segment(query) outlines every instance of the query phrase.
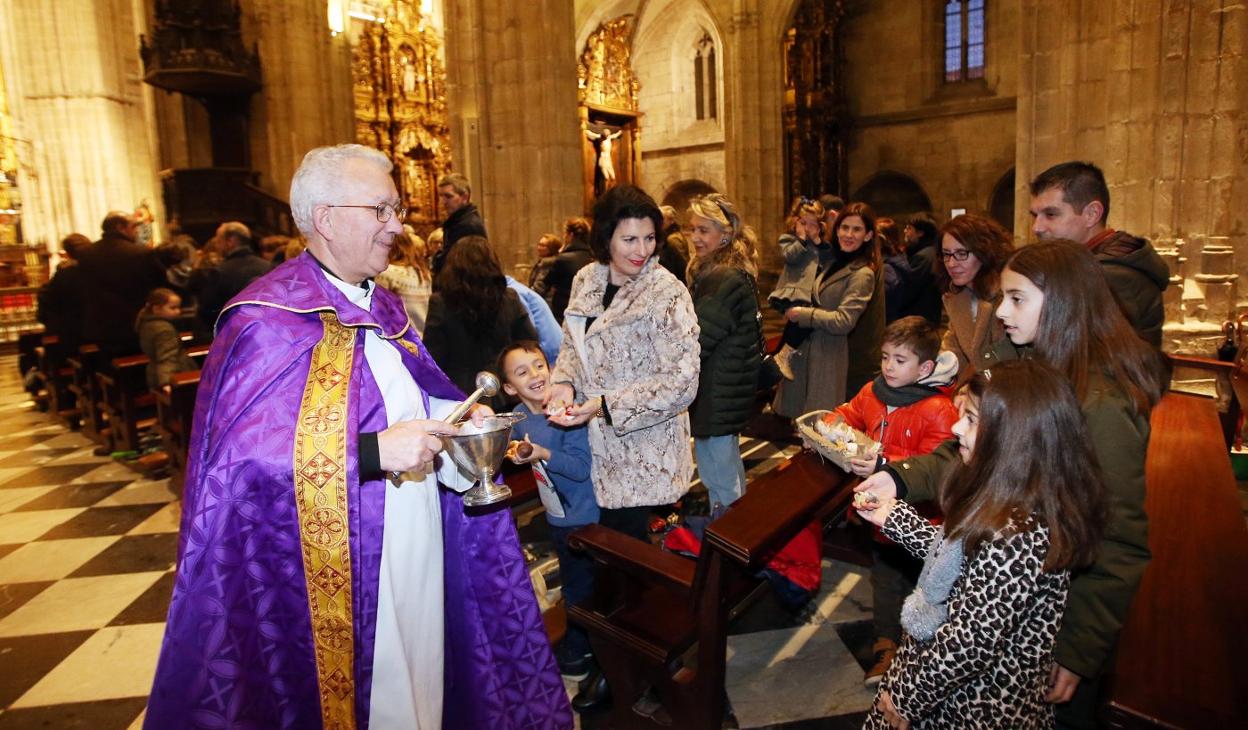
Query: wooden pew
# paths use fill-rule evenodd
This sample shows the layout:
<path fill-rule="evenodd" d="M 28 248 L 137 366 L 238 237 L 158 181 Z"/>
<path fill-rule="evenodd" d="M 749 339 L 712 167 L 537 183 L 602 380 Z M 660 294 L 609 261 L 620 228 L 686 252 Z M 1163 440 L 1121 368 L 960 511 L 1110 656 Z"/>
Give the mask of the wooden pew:
<path fill-rule="evenodd" d="M 771 556 L 814 520 L 824 523 L 843 512 L 851 501 L 855 480 L 810 452 L 802 452 L 750 484 L 746 494 L 706 530 L 699 559 L 695 562 L 595 524 L 572 533 L 570 545 L 587 551 L 598 564 L 593 599 L 569 610 L 569 618 L 586 629 L 612 691 L 612 727 L 655 727 L 653 721 L 634 714 L 630 708 L 647 686 L 653 686 L 676 727 L 698 730 L 719 730 L 725 712 L 726 634 L 731 621 L 768 587 L 758 573 Z"/>
<path fill-rule="evenodd" d="M 98 405 L 98 388 L 95 375 L 100 357 L 100 348 L 92 343 L 80 346 L 78 353 L 69 355 L 68 361 L 72 371 L 72 382 L 69 389 L 74 395 L 81 412 L 81 433 L 102 446 L 106 444 L 107 438 L 106 423 Z"/>
<path fill-rule="evenodd" d="M 102 368 L 96 373 L 98 388 L 98 406 L 108 424 L 109 437 L 107 443 L 112 451 L 138 451 L 139 431 L 149 429 L 155 422 L 155 397 L 148 389 L 146 381 L 146 369 L 149 361 L 146 355 L 133 355 L 112 360 L 108 367 Z"/>
<path fill-rule="evenodd" d="M 169 391 L 159 390 L 154 392 L 157 414 L 157 426 L 161 434 L 163 447 L 170 460 L 170 486 L 180 495 L 184 484 L 191 430 L 200 374 L 199 370 L 173 374 Z"/>
<path fill-rule="evenodd" d="M 1248 647 L 1244 626 L 1248 611 L 1248 533 L 1213 400 L 1171 393 L 1154 409 L 1146 471 L 1151 559 L 1120 636 L 1114 670 L 1108 680 L 1107 720 L 1112 728 L 1242 728 L 1248 715 L 1248 673 L 1242 666 Z"/>
<path fill-rule="evenodd" d="M 80 412 L 74 395 L 70 388 L 73 377 L 73 369 L 70 365 L 67 353 L 61 345 L 59 336 L 45 334 L 36 350 L 36 356 L 41 379 L 47 395 L 48 412 L 72 430 L 78 430 Z"/>

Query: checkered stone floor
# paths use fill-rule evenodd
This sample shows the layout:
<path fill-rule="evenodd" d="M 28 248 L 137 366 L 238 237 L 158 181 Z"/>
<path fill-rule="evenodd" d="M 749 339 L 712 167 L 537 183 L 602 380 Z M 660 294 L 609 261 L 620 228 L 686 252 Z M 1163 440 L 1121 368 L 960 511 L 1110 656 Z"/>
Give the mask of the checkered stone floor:
<path fill-rule="evenodd" d="M 0 668 L 0 730 L 35 728 L 77 728 L 100 730 L 139 729 L 156 662 L 173 581 L 181 503 L 164 480 L 147 480 L 121 463 L 93 455 L 94 444 L 39 412 L 22 389 L 15 355 L 0 357 Z M 863 644 L 869 645 L 869 585 L 863 570 L 825 561 L 825 591 L 800 619 L 765 609 L 730 637 L 729 694 L 745 727 L 841 728 L 858 726 L 872 695 L 860 690 Z M 750 478 L 777 466 L 796 449 L 742 438 L 742 450 Z M 522 508 L 517 515 L 521 524 L 544 522 Z M 577 726 L 595 727 L 590 716 Z"/>

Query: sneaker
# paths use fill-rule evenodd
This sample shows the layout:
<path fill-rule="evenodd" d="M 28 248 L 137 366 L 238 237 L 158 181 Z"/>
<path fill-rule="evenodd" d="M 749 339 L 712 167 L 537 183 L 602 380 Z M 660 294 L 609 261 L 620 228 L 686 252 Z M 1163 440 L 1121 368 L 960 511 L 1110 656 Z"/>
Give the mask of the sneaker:
<path fill-rule="evenodd" d="M 786 344 L 773 356 L 773 360 L 782 377 L 790 381 L 794 380 L 795 375 L 792 369 L 791 359 L 797 351 L 792 347 Z"/>
<path fill-rule="evenodd" d="M 878 685 L 891 664 L 897 650 L 897 645 L 891 639 L 880 637 L 875 642 L 872 648 L 875 658 L 875 663 L 864 675 L 864 685 L 869 688 Z"/>
<path fill-rule="evenodd" d="M 562 676 L 567 679 L 574 680 L 584 680 L 588 675 L 593 662 L 592 655 L 588 653 L 578 656 L 562 651 L 556 651 L 555 656 L 558 667 Z"/>

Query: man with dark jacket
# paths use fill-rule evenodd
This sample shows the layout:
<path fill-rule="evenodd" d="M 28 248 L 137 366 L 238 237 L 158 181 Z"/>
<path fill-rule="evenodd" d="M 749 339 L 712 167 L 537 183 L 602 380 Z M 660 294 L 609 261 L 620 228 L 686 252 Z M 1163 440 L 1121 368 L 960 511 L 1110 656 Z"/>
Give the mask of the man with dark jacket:
<path fill-rule="evenodd" d="M 250 229 L 244 224 L 237 221 L 221 223 L 216 232 L 223 259 L 216 267 L 200 269 L 192 277 L 191 286 L 195 293 L 198 304 L 198 317 L 204 332 L 211 332 L 221 311 L 227 303 L 250 283 L 271 270 L 272 264 L 256 253 Z"/>
<path fill-rule="evenodd" d="M 564 225 L 564 245 L 549 268 L 545 281 L 547 291 L 552 312 L 557 320 L 562 324 L 564 312 L 569 302 L 573 280 L 579 270 L 595 260 L 589 245 L 590 225 L 586 218 L 569 218 Z"/>
<path fill-rule="evenodd" d="M 102 224 L 102 238 L 82 252 L 78 266 L 85 286 L 84 297 L 83 341 L 99 345 L 103 357 L 108 359 L 139 353 L 139 348 L 135 325 L 136 318 L 150 290 L 166 283 L 164 273 L 152 250 L 135 243 L 135 223 L 129 214 L 115 211 L 107 214 Z"/>
<path fill-rule="evenodd" d="M 82 277 L 82 269 L 77 265 L 81 255 L 92 243 L 87 237 L 78 233 L 71 233 L 62 240 L 62 248 L 66 256 L 51 279 L 39 290 L 37 300 L 37 319 L 44 324 L 48 335 L 56 335 L 59 339 L 58 349 L 67 354 L 77 353 L 82 340 L 83 321 L 85 308 L 84 299 L 87 284 Z"/>
<path fill-rule="evenodd" d="M 1030 213 L 1034 220 L 1033 231 L 1038 239 L 1066 239 L 1086 245 L 1103 267 L 1106 278 L 1127 319 L 1141 338 L 1160 349 L 1164 320 L 1162 293 L 1169 282 L 1170 274 L 1167 266 L 1147 240 L 1107 227 L 1110 201 L 1108 188 L 1102 171 L 1093 164 L 1085 162 L 1065 162 L 1045 170 L 1030 183 Z"/>
<path fill-rule="evenodd" d="M 934 325 L 940 326 L 943 308 L 941 294 L 936 279 L 935 267 L 938 255 L 940 239 L 939 228 L 931 215 L 924 211 L 911 216 L 903 231 L 906 242 L 906 253 L 911 273 L 906 289 L 907 301 L 901 304 L 898 318 L 911 315 L 921 316 Z"/>
<path fill-rule="evenodd" d="M 474 235 L 488 238 L 482 218 L 476 206 L 470 202 L 471 187 L 467 178 L 459 173 L 450 173 L 438 180 L 438 197 L 447 213 L 447 217 L 442 225 L 444 239 L 442 247 L 434 254 L 431 264 L 432 271 L 435 275 L 441 270 L 447 254 L 459 239 L 465 236 Z"/>

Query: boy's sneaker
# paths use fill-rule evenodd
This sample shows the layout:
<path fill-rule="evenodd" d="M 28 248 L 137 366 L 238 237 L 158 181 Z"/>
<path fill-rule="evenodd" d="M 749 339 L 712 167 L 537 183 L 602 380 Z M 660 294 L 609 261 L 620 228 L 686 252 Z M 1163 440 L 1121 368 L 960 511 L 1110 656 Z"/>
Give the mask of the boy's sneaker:
<path fill-rule="evenodd" d="M 593 660 L 591 654 L 576 655 L 565 651 L 561 648 L 555 652 L 556 661 L 561 674 L 565 678 L 572 680 L 582 680 L 587 677 L 592 666 Z"/>
<path fill-rule="evenodd" d="M 791 359 L 796 351 L 794 348 L 786 344 L 773 356 L 773 360 L 782 377 L 790 381 L 794 380 L 795 375 L 792 369 Z"/>
<path fill-rule="evenodd" d="M 872 648 L 875 658 L 875 664 L 864 675 L 864 685 L 869 688 L 879 684 L 894 658 L 898 646 L 891 639 L 880 637 L 875 642 Z"/>

